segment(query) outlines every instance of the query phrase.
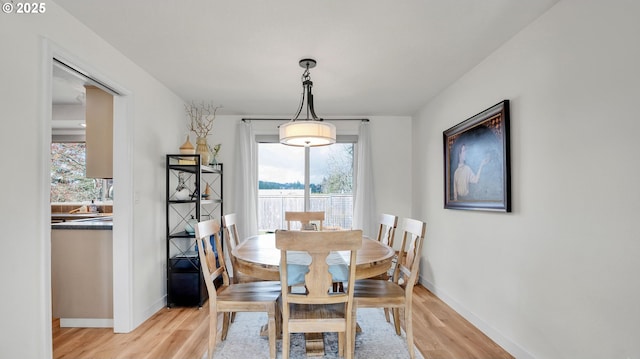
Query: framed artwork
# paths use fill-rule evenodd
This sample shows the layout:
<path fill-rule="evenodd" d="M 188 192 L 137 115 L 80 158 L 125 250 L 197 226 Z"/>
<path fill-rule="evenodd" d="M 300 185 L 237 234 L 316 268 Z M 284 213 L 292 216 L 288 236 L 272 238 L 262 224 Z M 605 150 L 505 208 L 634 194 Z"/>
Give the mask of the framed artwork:
<path fill-rule="evenodd" d="M 509 101 L 505 100 L 450 128 L 443 132 L 444 160 L 444 208 L 451 209 L 511 212 L 510 158 L 510 130 Z"/>

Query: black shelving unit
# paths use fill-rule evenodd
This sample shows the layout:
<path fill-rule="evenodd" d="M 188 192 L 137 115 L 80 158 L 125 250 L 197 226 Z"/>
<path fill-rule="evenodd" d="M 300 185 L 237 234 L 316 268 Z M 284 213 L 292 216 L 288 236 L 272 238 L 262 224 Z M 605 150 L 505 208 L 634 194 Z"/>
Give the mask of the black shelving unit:
<path fill-rule="evenodd" d="M 190 220 L 200 221 L 215 218 L 221 219 L 223 212 L 223 164 L 205 166 L 200 163 L 200 155 L 168 154 L 166 158 L 166 215 L 167 291 L 167 306 L 197 306 L 201 307 L 208 297 L 197 252 L 195 234 L 187 230 L 190 224 Z M 185 191 L 178 193 L 178 184 L 183 185 L 189 192 L 185 197 Z M 208 185 L 211 194 L 206 198 L 205 191 Z"/>

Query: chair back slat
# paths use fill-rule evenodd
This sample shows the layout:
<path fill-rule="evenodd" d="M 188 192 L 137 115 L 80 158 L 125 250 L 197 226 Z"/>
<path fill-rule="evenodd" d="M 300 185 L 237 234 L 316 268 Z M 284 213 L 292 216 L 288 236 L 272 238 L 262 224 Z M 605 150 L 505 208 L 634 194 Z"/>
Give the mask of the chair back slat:
<path fill-rule="evenodd" d="M 402 220 L 404 229 L 402 246 L 398 256 L 398 270 L 395 271 L 394 281 L 399 284 L 402 278 L 402 285 L 408 287 L 410 291 L 418 278 L 420 258 L 423 243 L 426 232 L 426 223 L 413 219 L 406 218 Z"/>
<path fill-rule="evenodd" d="M 222 226 L 224 231 L 223 242 L 226 254 L 225 257 L 231 268 L 227 267 L 227 272 L 232 274 L 232 283 L 252 281 L 250 277 L 242 275 L 238 270 L 238 265 L 236 257 L 230 254 L 240 243 L 240 239 L 237 226 L 237 215 L 233 213 L 222 216 Z"/>
<path fill-rule="evenodd" d="M 291 230 L 291 222 L 300 222 L 300 229 L 305 229 L 309 226 L 311 222 L 318 222 L 319 228 L 315 228 L 320 231 L 324 230 L 323 229 L 323 223 L 325 219 L 325 212 L 321 211 L 313 211 L 301 212 L 285 211 L 285 220 L 287 223 L 287 230 Z"/>
<path fill-rule="evenodd" d="M 237 227 L 237 215 L 234 213 L 223 215 L 222 220 L 222 225 L 224 229 L 225 233 L 225 242 L 228 242 L 229 247 L 232 251 L 240 242 Z"/>
<path fill-rule="evenodd" d="M 379 218 L 379 227 L 377 239 L 378 241 L 391 247 L 393 247 L 395 235 L 395 232 L 397 227 L 398 217 L 394 215 L 386 214 L 381 214 Z"/>
<path fill-rule="evenodd" d="M 229 277 L 226 268 L 224 258 L 223 248 L 220 237 L 220 225 L 217 220 L 213 219 L 198 223 L 195 229 L 197 248 L 201 266 L 205 278 L 209 278 L 205 282 L 211 300 L 216 300 L 216 290 L 213 281 L 222 275 L 224 285 L 229 285 Z M 215 252 L 212 247 L 210 239 L 213 235 L 215 244 L 220 260 L 217 260 Z"/>

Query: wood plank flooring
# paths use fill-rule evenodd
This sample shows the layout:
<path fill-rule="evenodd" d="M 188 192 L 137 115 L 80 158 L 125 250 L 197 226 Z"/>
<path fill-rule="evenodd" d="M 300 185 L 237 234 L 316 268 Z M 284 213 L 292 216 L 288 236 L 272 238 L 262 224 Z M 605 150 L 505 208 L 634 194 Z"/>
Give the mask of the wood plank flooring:
<path fill-rule="evenodd" d="M 59 320 L 53 320 L 53 359 L 201 359 L 206 350 L 208 327 L 208 305 L 201 308 L 182 308 L 162 309 L 130 334 L 114 334 L 112 329 L 74 328 L 59 328 Z M 421 285 L 417 285 L 414 290 L 414 329 L 416 345 L 426 359 L 514 359 L 511 355 L 505 351 Z"/>
<path fill-rule="evenodd" d="M 513 359 L 514 357 L 508 353 L 456 312 L 421 285 L 415 285 L 413 295 L 413 320 L 415 343 L 425 359 Z"/>

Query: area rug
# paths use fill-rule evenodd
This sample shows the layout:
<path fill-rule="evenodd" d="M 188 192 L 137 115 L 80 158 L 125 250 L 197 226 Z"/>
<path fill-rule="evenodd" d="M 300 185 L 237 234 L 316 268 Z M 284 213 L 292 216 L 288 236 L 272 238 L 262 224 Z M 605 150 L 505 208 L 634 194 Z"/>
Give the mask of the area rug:
<path fill-rule="evenodd" d="M 393 325 L 386 322 L 382 309 L 367 309 L 358 310 L 357 319 L 362 331 L 356 334 L 355 359 L 393 359 L 409 358 L 404 330 L 401 336 L 396 335 Z M 217 359 L 269 358 L 268 339 L 259 335 L 260 327 L 268 321 L 265 313 L 244 313 L 236 313 L 235 322 L 230 326 L 226 341 L 218 343 L 213 357 Z M 339 358 L 337 347 L 337 333 L 324 333 L 325 355 L 312 358 L 334 359 Z M 290 355 L 290 359 L 299 359 L 306 358 L 304 339 L 303 334 L 293 334 Z M 277 358 L 282 358 L 281 348 L 282 342 L 277 340 Z M 424 359 L 416 347 L 416 358 Z"/>

